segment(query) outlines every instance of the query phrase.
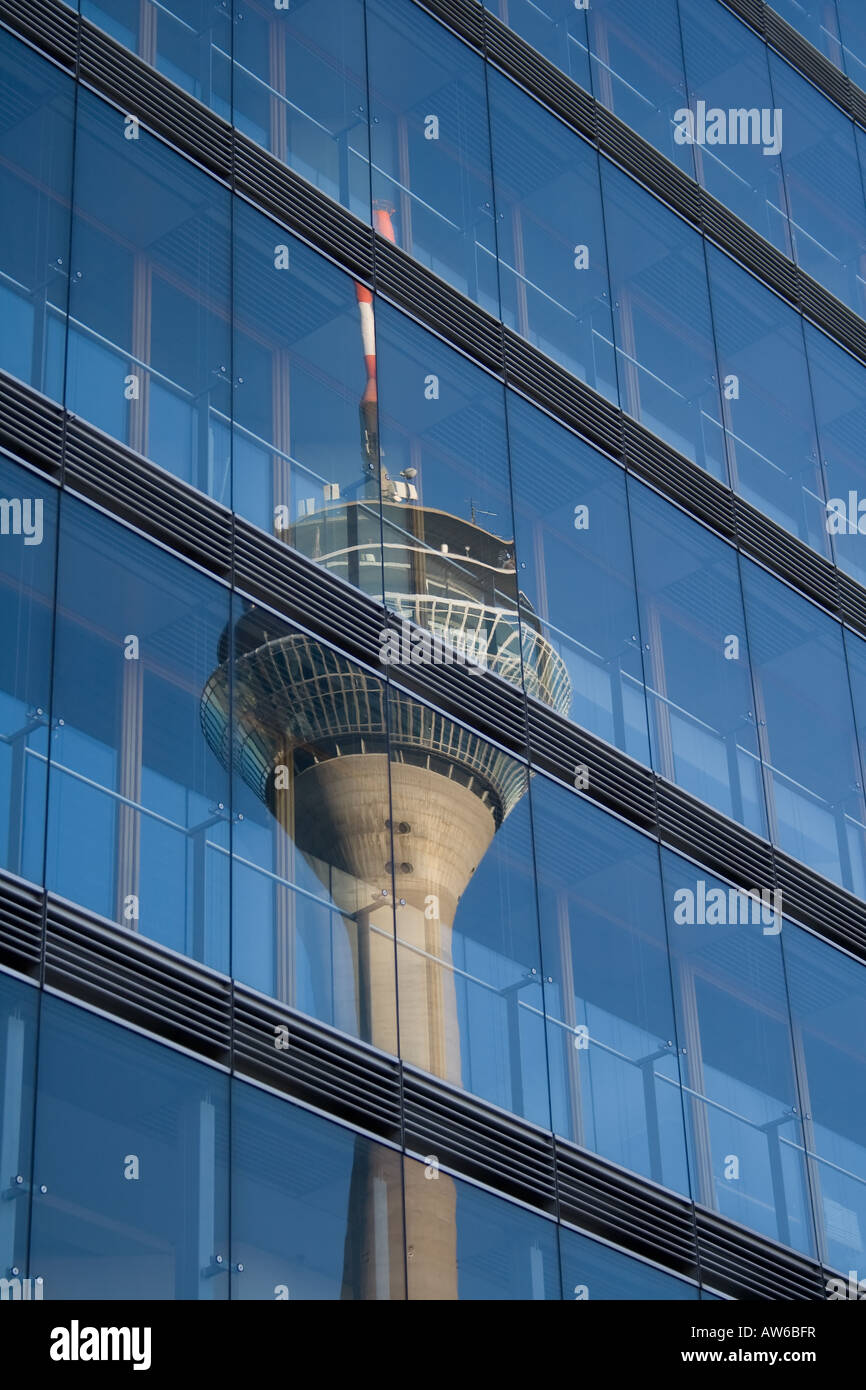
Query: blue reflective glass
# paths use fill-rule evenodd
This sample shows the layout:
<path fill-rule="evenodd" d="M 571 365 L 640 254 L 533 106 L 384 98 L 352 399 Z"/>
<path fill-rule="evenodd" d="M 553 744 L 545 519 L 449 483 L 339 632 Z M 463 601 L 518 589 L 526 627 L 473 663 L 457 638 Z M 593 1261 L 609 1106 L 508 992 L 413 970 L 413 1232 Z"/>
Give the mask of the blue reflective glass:
<path fill-rule="evenodd" d="M 123 115 L 82 90 L 78 103 L 66 404 L 68 408 L 184 480 L 229 505 L 231 382 L 229 192 L 140 128 L 133 139 Z"/>
<path fill-rule="evenodd" d="M 866 810 L 841 626 L 822 611 L 750 561 L 743 561 L 742 573 L 757 706 L 761 722 L 762 753 L 766 766 L 772 840 L 788 853 L 830 879 L 866 896 Z"/>
<path fill-rule="evenodd" d="M 504 323 L 598 391 L 614 401 L 617 397 L 604 231 L 596 150 L 492 68 L 488 75 L 492 132 L 502 314 Z"/>
<path fill-rule="evenodd" d="M 78 0 L 82 15 L 183 89 L 218 113 L 226 120 L 231 120 L 230 88 L 231 84 L 231 0 L 133 0 Z"/>
<path fill-rule="evenodd" d="M 485 71 L 483 60 L 409 0 L 367 0 L 367 43 L 371 121 L 371 173 L 374 227 L 492 314 L 499 314 L 499 303 Z"/>
<path fill-rule="evenodd" d="M 62 400 L 69 266 L 69 233 L 73 122 L 73 84 L 68 77 L 4 31 L 0 35 L 0 77 L 7 100 L 0 123 L 0 205 L 8 211 L 0 221 L 0 368 L 54 399 Z"/>
<path fill-rule="evenodd" d="M 379 299 L 377 303 L 377 356 L 379 367 L 379 474 L 382 500 L 385 602 L 402 619 L 428 631 L 451 651 L 476 658 L 499 675 L 519 687 L 524 667 L 532 691 L 552 703 L 558 693 L 548 651 L 539 646 L 530 627 L 522 635 L 518 626 L 514 534 L 509 476 L 504 390 L 503 384 Z M 413 654 L 412 664 L 447 655 L 444 649 Z M 405 665 L 404 649 L 391 660 Z"/>
<path fill-rule="evenodd" d="M 393 877 L 396 911 L 400 1054 L 404 1060 L 546 1127 L 550 1115 L 546 1065 L 539 941 L 525 767 L 500 749 L 394 688 L 390 692 L 391 818 L 393 825 Z M 387 930 L 382 909 L 370 915 L 377 931 Z"/>
<path fill-rule="evenodd" d="M 660 774 L 760 835 L 766 826 L 749 653 L 736 553 L 728 545 L 639 483 L 629 482 L 638 595 L 640 607 L 653 763 Z"/>
<path fill-rule="evenodd" d="M 586 11 L 592 74 L 592 88 L 596 99 L 691 176 L 695 175 L 691 149 L 675 141 L 675 112 L 684 106 L 686 92 L 677 0 L 656 0 L 649 6 L 642 0 L 592 0 Z"/>
<path fill-rule="evenodd" d="M 31 1267 L 43 1276 L 45 1300 L 223 1300 L 228 1298 L 228 1080 L 222 1073 L 56 998 L 44 997 L 39 1048 L 39 1086 L 35 1128 Z"/>
<path fill-rule="evenodd" d="M 866 776 L 866 642 L 858 635 L 848 628 L 843 628 L 843 639 L 854 710 L 854 716 L 860 753 L 860 762 Z M 862 781 L 855 771 L 854 781 Z"/>
<path fill-rule="evenodd" d="M 863 965 L 802 930 L 785 928 L 784 946 L 805 1124 L 815 1205 L 823 1227 L 821 1258 L 840 1271 L 863 1270 L 866 1259 L 866 1054 L 862 1021 L 866 1004 L 866 975 Z"/>
<path fill-rule="evenodd" d="M 365 1137 L 239 1081 L 232 1088 L 231 1177 L 232 1299 L 275 1301 L 398 1300 L 405 1298 L 401 1155 Z"/>
<path fill-rule="evenodd" d="M 55 646 L 47 874 L 49 888 L 113 921 L 224 971 L 228 969 L 229 800 L 227 775 L 201 735 L 201 700 L 228 617 L 228 594 L 218 584 L 73 499 L 64 497 L 58 571 L 59 604 Z"/>
<path fill-rule="evenodd" d="M 579 5 L 573 0 L 485 0 L 485 7 L 489 10 L 586 90 L 590 91 L 589 59 L 587 49 L 586 12 L 589 0 L 580 0 Z"/>
<path fill-rule="evenodd" d="M 317 0 L 313 3 L 270 3 L 266 0 L 236 0 L 234 31 L 233 117 L 236 128 L 362 219 L 369 221 L 370 211 L 365 41 L 363 0 Z"/>
<path fill-rule="evenodd" d="M 519 563 L 518 576 L 525 649 L 528 633 L 548 674 L 546 684 L 557 710 L 644 763 L 650 762 L 641 654 L 624 473 L 599 453 L 517 395 L 508 393 L 509 438 Z M 575 595 L 592 595 L 592 603 L 575 602 Z M 524 665 L 528 693 L 539 694 L 529 686 L 529 662 Z M 542 649 L 545 642 L 553 648 L 557 660 Z"/>
<path fill-rule="evenodd" d="M 754 897 L 721 881 L 666 849 L 662 856 L 666 908 L 688 1118 L 689 1154 L 696 1202 L 773 1239 L 807 1253 L 815 1251 L 780 935 L 783 927 L 781 897 L 764 884 L 753 885 Z"/>
<path fill-rule="evenodd" d="M 842 57 L 839 39 L 839 23 L 836 11 L 837 0 L 772 0 L 772 8 L 817 49 L 838 66 L 842 68 Z M 843 7 L 846 0 L 838 0 Z M 856 4 L 860 5 L 860 0 L 855 0 Z"/>
<path fill-rule="evenodd" d="M 694 152 L 698 181 L 716 198 L 787 255 L 791 248 L 783 175 L 784 152 L 774 148 L 772 112 L 775 104 L 771 90 L 766 48 L 758 35 L 721 4 L 697 0 L 679 0 L 690 108 L 696 121 Z M 710 113 L 724 112 L 725 122 L 707 122 Z M 782 137 L 787 133 L 783 118 Z M 701 139 L 701 123 L 706 138 Z"/>
<path fill-rule="evenodd" d="M 233 742 L 232 974 L 256 989 L 395 1054 L 397 1050 L 388 764 L 388 726 L 384 683 L 331 648 L 250 603 L 237 600 L 231 630 L 211 653 L 212 672 L 203 701 L 204 732 L 212 749 L 225 759 Z"/>
<path fill-rule="evenodd" d="M 562 1299 L 556 1223 L 467 1183 L 440 1172 L 436 1181 L 425 1179 L 425 1165 L 406 1158 L 404 1164 L 408 1285 L 408 1298 L 417 1301 L 533 1301 Z"/>
<path fill-rule="evenodd" d="M 30 1285 L 21 1285 L 21 1298 L 38 1296 L 40 1291 L 33 1281 L 43 1275 L 41 1270 L 27 1267 L 36 1053 L 38 994 L 35 988 L 0 973 L 0 1270 L 3 1278 L 31 1280 Z M 9 1297 L 17 1297 L 14 1287 Z"/>
<path fill-rule="evenodd" d="M 826 528 L 830 537 L 836 564 L 861 583 L 866 583 L 866 463 L 863 453 L 863 441 L 866 437 L 866 367 L 807 321 L 805 327 L 807 351 L 827 500 Z"/>
<path fill-rule="evenodd" d="M 44 480 L 0 457 L 0 628 L 8 637 L 0 646 L 0 867 L 36 882 L 43 882 L 52 629 L 57 513 L 57 493 Z"/>
<path fill-rule="evenodd" d="M 233 368 L 235 377 L 232 463 L 234 510 L 380 600 L 382 595 L 376 402 L 377 374 L 374 342 L 365 368 L 365 351 L 372 343 L 372 293 L 239 199 L 234 208 L 234 269 Z"/>
<path fill-rule="evenodd" d="M 657 848 L 655 842 L 568 792 L 537 776 L 532 783 L 533 826 L 537 869 L 554 1130 L 617 1163 L 680 1192 L 689 1192 L 675 1029 Z"/>
<path fill-rule="evenodd" d="M 843 60 L 844 68 L 851 80 L 861 88 L 866 90 L 866 13 L 860 0 L 835 0 L 843 51 Z"/>
<path fill-rule="evenodd" d="M 866 213 L 862 178 L 853 125 L 847 116 L 773 51 L 769 52 L 775 106 L 784 110 L 783 162 L 795 258 L 799 266 L 860 316 L 866 315 L 866 275 L 863 270 L 866 253 Z"/>
<path fill-rule="evenodd" d="M 562 1227 L 560 1233 L 563 1294 L 564 1299 L 579 1301 L 618 1300 L 698 1300 L 698 1287 L 612 1247 Z"/>
<path fill-rule="evenodd" d="M 613 301 L 620 397 L 623 409 L 683 454 L 720 479 L 725 477 L 724 447 L 704 248 L 701 236 L 605 158 L 601 162 L 611 288 Z"/>
<path fill-rule="evenodd" d="M 720 371 L 731 483 L 736 492 L 822 554 L 829 553 L 825 505 L 802 323 L 798 313 L 712 245 L 707 247 L 714 329 Z"/>

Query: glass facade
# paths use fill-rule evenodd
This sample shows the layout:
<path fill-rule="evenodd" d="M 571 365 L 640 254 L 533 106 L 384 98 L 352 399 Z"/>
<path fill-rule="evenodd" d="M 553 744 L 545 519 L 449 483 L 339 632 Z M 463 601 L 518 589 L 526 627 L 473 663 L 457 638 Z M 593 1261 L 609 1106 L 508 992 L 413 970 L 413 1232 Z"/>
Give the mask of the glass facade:
<path fill-rule="evenodd" d="M 11 663 L 7 676 L 6 867 L 21 876 L 45 886 L 120 928 L 170 947 L 310 1016 L 784 1243 L 814 1253 L 809 1215 L 803 1137 L 777 1129 L 796 1114 L 793 1051 L 779 942 L 759 943 L 752 986 L 760 1003 L 767 1075 L 738 1090 L 737 1060 L 717 1051 L 746 1008 L 744 976 L 705 984 L 704 936 L 712 963 L 721 934 L 676 930 L 667 881 L 683 868 L 659 867 L 657 843 L 563 788 L 537 776 L 529 788 L 526 764 L 374 673 L 72 497 L 60 498 L 56 621 L 51 622 L 57 501 L 42 484 L 40 545 L 7 547 L 7 609 L 18 630 L 31 634 L 27 664 Z M 573 643 L 568 679 L 585 701 L 595 690 L 595 724 L 622 740 L 647 711 L 651 761 L 660 773 L 833 881 L 864 895 L 864 811 L 859 746 L 866 718 L 866 643 L 644 486 L 607 463 L 577 454 L 573 496 L 585 497 L 600 533 L 578 562 L 590 577 L 614 563 L 603 539 L 630 532 L 621 553 L 625 600 L 598 615 L 593 645 L 612 648 L 593 682 L 589 643 Z M 755 1182 L 734 1189 L 718 1173 L 743 1151 Z M 532 444 L 554 460 L 568 436 L 549 421 L 549 436 Z M 7 463 L 7 491 L 22 494 L 33 475 Z M 523 522 L 557 550 L 548 519 L 529 513 Z M 733 937 L 741 968 L 750 942 Z M 567 556 L 576 535 L 573 520 L 561 546 Z M 515 423 L 529 406 L 514 398 Z"/>
<path fill-rule="evenodd" d="M 380 506 L 401 492 L 399 472 L 376 440 L 375 401 L 406 395 L 405 364 L 387 351 L 398 316 L 356 281 L 89 91 L 73 106 L 74 84 L 5 34 L 0 51 L 28 117 L 9 130 L 0 169 L 11 199 L 28 213 L 0 232 L 0 290 L 8 301 L 0 339 L 0 366 L 185 481 L 302 550 L 322 528 L 293 529 L 299 519 L 328 507 L 327 565 L 374 596 L 382 593 L 376 567 L 358 574 L 351 536 L 356 519 L 374 554 Z M 316 156 L 325 123 L 311 116 L 317 138 L 295 168 L 429 268 L 815 550 L 852 572 L 861 563 L 828 506 L 844 480 L 834 435 L 837 415 L 820 364 L 842 350 L 569 128 L 407 0 L 371 0 L 355 49 L 369 52 L 370 116 L 359 110 L 373 143 L 348 164 L 368 193 L 361 209 L 329 183 L 330 139 Z M 725 8 L 678 0 L 691 104 L 741 100 L 744 111 L 783 110 L 784 154 L 745 140 L 676 146 L 694 156 L 699 181 L 854 310 L 862 313 L 863 133 L 778 56 L 769 71 L 764 45 Z M 630 6 L 614 0 L 593 10 L 591 60 L 611 71 L 616 36 L 636 35 Z M 325 42 L 282 32 L 313 17 L 308 6 L 268 18 L 306 73 L 306 46 Z M 442 399 L 431 338 L 419 361 L 425 403 Z M 334 10 L 344 39 L 364 16 Z M 827 180 L 822 196 L 814 196 L 813 166 Z M 38 239 L 20 237 L 27 219 L 38 228 Z M 331 544 L 345 528 L 346 544 L 339 556 Z M 405 73 L 405 91 L 393 91 L 396 72 Z M 772 179 L 784 160 L 785 188 Z M 640 92 L 638 72 L 622 88 Z"/>
<path fill-rule="evenodd" d="M 0 223 L 0 388 L 100 437 L 104 472 L 116 460 L 245 544 L 286 561 L 282 593 L 142 531 L 142 502 L 88 482 L 73 439 L 4 433 L 0 468 L 0 887 L 22 902 L 39 891 L 136 959 L 154 951 L 182 975 L 242 986 L 267 1009 L 422 1081 L 454 1108 L 498 1116 L 817 1263 L 847 1270 L 863 1255 L 866 1178 L 861 1021 L 866 963 L 786 916 L 777 882 L 746 883 L 759 853 L 857 915 L 866 899 L 866 639 L 755 559 L 706 514 L 671 502 L 632 468 L 632 422 L 782 529 L 804 568 L 866 585 L 863 363 L 413 0 L 82 3 L 79 13 L 251 143 L 242 145 L 376 231 L 376 255 L 407 269 L 403 255 L 438 277 L 439 309 L 423 323 L 351 254 L 326 252 L 203 166 L 3 28 L 0 65 L 10 96 L 0 120 L 0 183 L 15 214 Z M 335 1106 L 327 1116 L 226 1068 L 53 993 L 49 910 L 27 927 L 43 953 L 31 969 L 0 912 L 0 1278 L 40 1277 L 48 1299 L 687 1300 L 710 1296 L 695 1281 L 491 1188 Z M 487 1 L 488 24 L 500 20 L 837 299 L 866 318 L 866 133 L 716 0 Z M 628 466 L 520 393 L 519 378 L 444 326 L 458 295 L 550 359 L 544 369 L 607 420 L 618 407 Z M 686 854 L 686 835 L 613 813 L 628 797 L 557 780 L 543 742 L 553 726 L 563 748 L 598 747 L 601 762 L 718 830 L 727 855 L 760 841 L 737 887 Z M 856 81 L 866 46 L 854 0 L 779 0 L 777 11 Z M 379 661 L 332 635 L 305 565 L 350 614 L 381 614 Z M 681 139 L 684 115 L 713 108 L 761 139 Z M 457 665 L 453 695 L 414 672 Z M 496 728 L 504 707 L 532 713 L 521 734 Z"/>

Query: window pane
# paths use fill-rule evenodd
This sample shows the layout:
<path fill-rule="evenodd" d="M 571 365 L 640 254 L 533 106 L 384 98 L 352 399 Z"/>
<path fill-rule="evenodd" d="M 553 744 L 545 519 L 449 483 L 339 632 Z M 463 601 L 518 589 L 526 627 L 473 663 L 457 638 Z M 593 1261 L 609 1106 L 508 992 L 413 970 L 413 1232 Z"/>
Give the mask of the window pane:
<path fill-rule="evenodd" d="M 822 554 L 828 554 L 825 504 L 819 466 L 810 384 L 800 315 L 716 248 L 708 246 L 712 306 L 733 486 L 743 497 Z"/>
<path fill-rule="evenodd" d="M 234 223 L 234 369 L 237 384 L 234 395 L 233 481 L 235 510 L 381 601 L 382 592 L 376 400 L 377 374 L 374 342 L 365 368 L 365 353 L 373 337 L 371 293 L 241 200 L 236 201 Z"/>
<path fill-rule="evenodd" d="M 690 1164 L 694 1177 L 696 1202 L 781 1243 L 811 1254 L 815 1250 L 780 940 L 782 901 L 767 884 L 754 885 L 754 899 L 667 850 L 662 855 L 666 904 L 684 1082 L 686 1086 Z"/>
<path fill-rule="evenodd" d="M 823 1260 L 842 1272 L 863 1267 L 866 1256 L 866 1055 L 862 1022 L 866 998 L 866 978 L 862 965 L 802 930 L 786 930 L 784 946 L 807 1135 L 815 1201 L 823 1227 Z"/>
<path fill-rule="evenodd" d="M 377 322 L 385 575 L 385 603 L 402 618 L 432 633 L 445 646 L 412 652 L 413 665 L 451 655 L 472 658 L 514 684 L 521 684 L 521 650 L 518 623 L 513 519 L 509 480 L 504 390 L 501 382 L 379 300 Z M 544 653 L 534 646 L 532 629 L 525 629 L 523 653 L 529 680 L 551 697 Z M 401 665 L 409 654 L 401 649 Z"/>
<path fill-rule="evenodd" d="M 783 178 L 782 152 L 768 153 L 773 148 L 773 126 L 768 113 L 767 140 L 762 129 L 763 112 L 771 113 L 776 105 L 771 90 L 766 48 L 759 36 L 721 5 L 700 0 L 679 0 L 690 108 L 697 120 L 699 112 L 698 102 L 704 102 L 703 113 L 724 111 L 726 143 L 697 142 L 693 148 L 699 182 L 715 197 L 788 256 L 792 253 Z M 735 112 L 737 141 L 732 144 L 728 124 L 731 110 Z M 782 130 L 783 139 L 787 134 L 785 111 Z M 712 139 L 721 131 L 714 124 Z M 747 122 L 748 138 L 740 122 Z"/>
<path fill-rule="evenodd" d="M 392 688 L 390 696 L 391 800 L 394 833 L 394 889 L 396 901 L 401 1056 L 405 1060 L 543 1126 L 550 1125 L 538 933 L 525 766 L 439 713 Z"/>
<path fill-rule="evenodd" d="M 554 1129 L 565 1137 L 633 1171 L 680 1192 L 689 1192 L 676 1042 L 657 847 L 655 842 L 568 792 L 537 776 L 532 783 L 532 809 L 538 873 Z"/>
<path fill-rule="evenodd" d="M 45 1278 L 40 1267 L 27 1268 L 35 1075 L 37 1014 L 39 995 L 35 989 L 0 973 L 0 1157 L 3 1199 L 0 1203 L 0 1269 L 3 1278 Z M 32 1281 L 28 1289 L 22 1286 L 22 1298 L 27 1291 L 32 1299 L 40 1291 Z"/>
<path fill-rule="evenodd" d="M 703 243 L 700 235 L 607 160 L 601 160 L 621 402 L 627 412 L 682 453 L 719 478 L 725 479 L 724 448 Z"/>
<path fill-rule="evenodd" d="M 654 768 L 663 776 L 760 835 L 765 833 L 764 803 L 749 658 L 736 551 L 642 485 L 630 480 L 629 486 Z"/>
<path fill-rule="evenodd" d="M 784 171 L 796 260 L 799 266 L 859 315 L 866 315 L 866 222 L 863 187 L 852 122 L 820 92 L 769 49 L 775 105 L 784 110 Z"/>
<path fill-rule="evenodd" d="M 50 784 L 48 887 L 127 928 L 222 970 L 228 970 L 228 778 L 201 735 L 200 702 L 228 616 L 228 593 L 214 582 L 75 500 L 64 497 L 58 584 L 59 599 L 54 675 L 54 727 Z"/>
<path fill-rule="evenodd" d="M 7 637 L 0 647 L 0 867 L 41 884 L 43 878 L 51 660 L 57 511 L 56 491 L 39 476 L 0 458 L 0 532 L 0 628 Z"/>
<path fill-rule="evenodd" d="M 577 1301 L 620 1300 L 698 1300 L 698 1288 L 655 1267 L 613 1248 L 563 1227 L 560 1231 L 563 1291 L 564 1299 Z"/>
<path fill-rule="evenodd" d="M 231 6 L 228 0 L 144 0 L 80 0 L 81 14 L 187 92 L 216 111 L 226 120 L 230 120 L 230 100 Z"/>
<path fill-rule="evenodd" d="M 771 825 L 773 842 L 803 863 L 862 896 L 866 895 L 866 811 L 841 627 L 832 618 L 750 561 L 743 561 L 743 582 L 757 701 L 763 732 L 762 750 L 768 773 L 768 797 L 772 794 Z"/>
<path fill-rule="evenodd" d="M 0 205 L 8 211 L 0 221 L 0 368 L 59 402 L 62 397 L 69 267 L 69 208 L 72 167 L 73 83 L 68 77 L 4 31 L 0 35 L 0 74 L 7 99 L 0 122 Z"/>
<path fill-rule="evenodd" d="M 585 5 L 579 11 L 573 0 L 498 0 L 485 0 L 485 6 L 494 14 L 586 90 L 590 90 L 589 62 L 587 44 Z"/>
<path fill-rule="evenodd" d="M 808 358 L 827 497 L 826 528 L 830 536 L 836 564 L 861 583 L 866 583 L 866 463 L 862 442 L 866 437 L 866 369 L 864 365 L 806 321 L 805 328 Z"/>
<path fill-rule="evenodd" d="M 509 435 L 517 529 L 518 573 L 524 634 L 524 671 L 529 694 L 540 693 L 529 686 L 528 637 L 544 663 L 546 698 L 563 714 L 646 764 L 649 760 L 645 699 L 624 473 L 610 461 L 517 395 L 508 393 Z M 593 594 L 592 603 L 575 603 L 575 594 Z M 557 659 L 544 653 L 543 643 L 551 644 Z"/>
<path fill-rule="evenodd" d="M 425 1164 L 404 1159 L 408 1285 L 409 1300 L 436 1301 L 519 1301 L 560 1300 L 561 1294 L 556 1223 L 442 1172 L 435 1181 L 425 1179 Z"/>
<path fill-rule="evenodd" d="M 586 9 L 592 67 L 592 85 L 595 98 L 693 178 L 694 168 L 690 147 L 675 142 L 674 113 L 685 104 L 685 86 L 680 29 L 676 0 L 656 0 L 649 6 L 642 0 L 593 0 Z"/>
<path fill-rule="evenodd" d="M 488 75 L 492 123 L 502 316 L 507 325 L 609 399 L 617 400 L 606 255 L 596 150 L 492 68 Z"/>
<path fill-rule="evenodd" d="M 233 837 L 233 975 L 259 990 L 392 1053 L 397 1052 L 386 708 L 383 683 L 330 647 L 294 629 L 264 609 L 236 601 L 231 643 L 227 637 L 211 650 L 212 671 L 202 705 L 205 734 L 212 749 L 225 759 L 231 718 L 234 722 Z"/>
<path fill-rule="evenodd" d="M 32 1266 L 44 1276 L 45 1299 L 184 1300 L 218 1301 L 228 1298 L 228 1079 L 220 1072 L 67 1003 L 45 995 L 40 1036 L 32 1227 Z"/>
<path fill-rule="evenodd" d="M 233 115 L 236 128 L 365 221 L 369 221 L 370 210 L 364 16 L 363 0 L 318 0 L 314 3 L 276 5 L 265 0 L 238 0 L 234 29 Z"/>
<path fill-rule="evenodd" d="M 229 305 L 230 264 L 228 191 L 141 129 L 136 140 L 125 138 L 124 117 L 83 90 L 78 98 L 67 407 L 205 493 L 229 506 L 229 423 L 231 407 Z"/>
<path fill-rule="evenodd" d="M 486 85 L 483 60 L 407 0 L 367 0 L 367 41 L 370 87 L 373 221 L 376 229 L 494 315 L 499 311 Z"/>
<path fill-rule="evenodd" d="M 866 765 L 866 642 L 849 628 L 843 627 L 843 642 L 853 703 L 855 723 L 860 753 L 860 766 Z M 855 767 L 852 779 L 856 784 L 863 784 L 859 772 Z"/>
<path fill-rule="evenodd" d="M 232 1298 L 248 1300 L 399 1300 L 405 1297 L 401 1154 L 285 1101 L 236 1081 L 232 1091 Z"/>

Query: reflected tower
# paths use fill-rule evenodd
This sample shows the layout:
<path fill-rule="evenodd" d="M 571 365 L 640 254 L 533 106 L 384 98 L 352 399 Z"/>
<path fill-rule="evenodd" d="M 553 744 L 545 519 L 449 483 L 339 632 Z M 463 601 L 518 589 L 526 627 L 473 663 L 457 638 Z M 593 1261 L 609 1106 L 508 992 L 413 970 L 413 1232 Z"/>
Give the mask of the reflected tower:
<path fill-rule="evenodd" d="M 359 1036 L 452 1083 L 461 1084 L 461 1055 L 450 937 L 461 896 L 498 830 L 525 790 L 524 768 L 480 737 L 353 664 L 325 644 L 302 633 L 275 636 L 272 622 L 254 610 L 239 619 L 203 694 L 202 724 L 211 749 L 234 767 L 274 816 L 282 848 L 281 875 L 291 882 L 291 854 L 301 852 L 351 929 L 351 968 L 337 984 L 342 1009 L 355 1019 Z M 358 285 L 367 381 L 360 408 L 362 472 L 354 497 L 341 498 L 338 484 L 324 484 L 324 498 L 277 532 L 290 545 L 360 589 L 379 597 L 403 622 L 394 655 L 405 660 L 411 635 L 443 662 L 466 659 L 477 663 L 473 680 L 501 676 L 564 713 L 572 694 L 564 663 L 542 633 L 540 622 L 517 588 L 513 543 L 464 518 L 421 504 L 415 469 L 391 479 L 378 444 L 375 347 L 369 291 Z M 425 1252 L 412 1274 L 415 1297 L 456 1298 L 456 1194 L 449 1178 L 426 1182 L 421 1164 L 407 1164 L 407 1205 Z M 376 1173 L 363 1172 L 354 1181 L 369 1227 L 360 1247 L 346 1253 L 365 1296 L 375 1297 L 376 1222 L 398 1229 L 401 1212 L 383 1213 Z M 277 994 L 294 1002 L 293 904 L 288 890 L 277 909 Z M 399 947 L 399 1040 L 394 1006 L 395 922 Z M 378 210 L 378 229 L 387 235 L 388 213 Z"/>

